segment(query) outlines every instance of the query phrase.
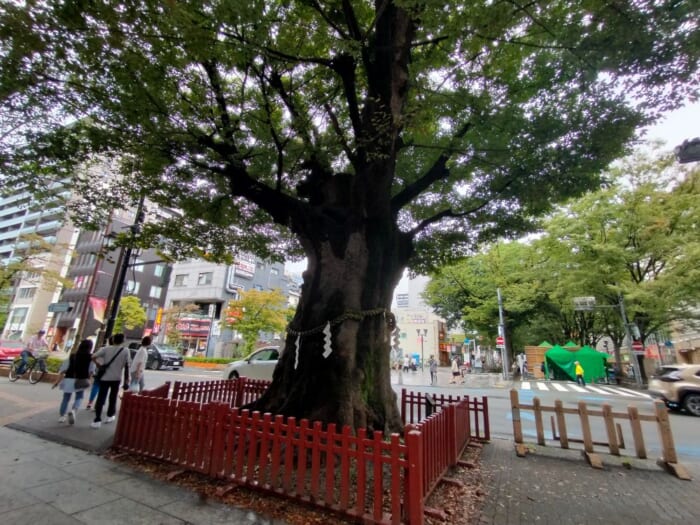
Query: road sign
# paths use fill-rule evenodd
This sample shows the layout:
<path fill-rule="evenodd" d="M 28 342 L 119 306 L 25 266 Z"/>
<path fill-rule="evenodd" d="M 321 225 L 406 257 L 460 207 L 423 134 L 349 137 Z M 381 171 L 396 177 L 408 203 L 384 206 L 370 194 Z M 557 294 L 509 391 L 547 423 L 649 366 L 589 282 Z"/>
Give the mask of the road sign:
<path fill-rule="evenodd" d="M 500 336 L 499 335 L 496 339 L 496 346 L 499 347 L 503 348 L 505 344 L 504 337 Z"/>
<path fill-rule="evenodd" d="M 48 312 L 60 313 L 67 312 L 73 309 L 69 302 L 57 302 L 55 303 L 51 303 L 48 307 Z"/>
<path fill-rule="evenodd" d="M 634 340 L 632 344 L 632 349 L 635 353 L 636 354 L 644 354 L 644 347 L 641 341 L 637 340 Z"/>

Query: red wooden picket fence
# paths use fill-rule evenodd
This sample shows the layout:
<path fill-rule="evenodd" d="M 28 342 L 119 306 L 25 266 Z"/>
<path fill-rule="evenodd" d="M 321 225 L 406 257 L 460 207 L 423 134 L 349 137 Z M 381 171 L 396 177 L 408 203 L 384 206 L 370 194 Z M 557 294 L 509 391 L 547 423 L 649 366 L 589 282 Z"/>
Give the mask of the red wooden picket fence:
<path fill-rule="evenodd" d="M 462 451 L 472 439 L 485 439 L 471 432 L 474 406 L 484 418 L 479 428 L 488 428 L 488 408 L 486 399 L 442 398 L 431 415 L 421 420 L 418 405 L 422 397 L 410 392 L 402 392 L 402 416 L 406 410 L 413 415 L 405 428 L 403 440 L 397 433 L 387 439 L 380 432 L 368 433 L 365 429 L 353 430 L 279 415 L 263 414 L 240 409 L 243 400 L 252 400 L 262 393 L 263 382 L 241 378 L 236 380 L 204 383 L 177 383 L 139 394 L 126 393 L 123 398 L 113 446 L 120 450 L 161 460 L 218 479 L 302 501 L 355 519 L 359 522 L 383 524 L 422 524 L 425 501 L 446 470 L 457 463 Z"/>

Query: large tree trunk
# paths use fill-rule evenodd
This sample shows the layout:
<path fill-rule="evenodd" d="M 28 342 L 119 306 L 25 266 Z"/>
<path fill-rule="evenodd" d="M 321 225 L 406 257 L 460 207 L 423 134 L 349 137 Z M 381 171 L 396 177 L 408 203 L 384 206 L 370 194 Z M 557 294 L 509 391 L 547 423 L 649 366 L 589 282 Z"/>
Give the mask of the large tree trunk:
<path fill-rule="evenodd" d="M 387 431 L 400 431 L 401 425 L 396 398 L 390 384 L 390 336 L 392 328 L 388 322 L 393 292 L 408 259 L 410 244 L 398 230 L 389 215 L 360 218 L 344 208 L 331 220 L 327 214 L 328 208 L 324 207 L 324 217 L 309 217 L 307 224 L 315 224 L 315 231 L 308 230 L 304 243 L 309 263 L 305 273 L 300 302 L 287 334 L 283 355 L 275 371 L 272 385 L 261 399 L 250 405 L 251 409 L 360 428 Z M 326 348 L 324 329 L 330 323 L 330 354 Z"/>

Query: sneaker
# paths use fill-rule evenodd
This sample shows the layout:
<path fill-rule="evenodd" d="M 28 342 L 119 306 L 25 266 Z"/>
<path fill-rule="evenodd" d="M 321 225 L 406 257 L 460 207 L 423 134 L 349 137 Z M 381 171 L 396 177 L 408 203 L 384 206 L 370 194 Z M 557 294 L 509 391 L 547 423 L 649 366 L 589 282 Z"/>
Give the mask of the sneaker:
<path fill-rule="evenodd" d="M 58 420 L 59 423 L 66 423 L 66 416 L 60 416 Z"/>
<path fill-rule="evenodd" d="M 115 421 L 116 417 L 114 416 L 108 416 L 105 421 L 105 423 L 110 423 Z"/>
<path fill-rule="evenodd" d="M 70 425 L 74 425 L 75 423 L 75 410 L 71 410 L 68 414 L 68 422 Z"/>
<path fill-rule="evenodd" d="M 89 402 L 85 408 L 87 410 L 92 410 L 92 404 L 90 403 Z"/>
<path fill-rule="evenodd" d="M 90 426 L 91 426 L 91 428 L 97 429 L 101 427 L 101 421 L 93 421 Z"/>

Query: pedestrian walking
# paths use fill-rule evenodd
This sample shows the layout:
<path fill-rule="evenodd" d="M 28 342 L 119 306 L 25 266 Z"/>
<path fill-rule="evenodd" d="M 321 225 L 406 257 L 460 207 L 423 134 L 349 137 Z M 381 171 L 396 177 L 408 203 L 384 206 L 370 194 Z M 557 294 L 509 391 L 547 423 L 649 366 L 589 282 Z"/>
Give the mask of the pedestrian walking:
<path fill-rule="evenodd" d="M 112 423 L 116 418 L 116 406 L 123 370 L 130 367 L 131 361 L 129 351 L 123 346 L 124 334 L 120 333 L 113 336 L 113 345 L 105 346 L 93 354 L 92 360 L 96 362 L 101 358 L 104 362 L 96 374 L 100 381 L 100 386 L 95 407 L 95 418 L 91 424 L 91 428 L 100 428 L 102 423 L 102 410 L 108 397 L 107 417 L 104 423 Z M 128 376 L 124 383 L 128 389 Z"/>
<path fill-rule="evenodd" d="M 403 361 L 403 372 L 409 372 L 410 360 L 408 356 L 404 356 Z"/>
<path fill-rule="evenodd" d="M 577 361 L 574 362 L 575 368 L 576 382 L 581 385 L 585 387 L 584 371 L 583 366 L 582 368 L 581 364 Z"/>
<path fill-rule="evenodd" d="M 459 365 L 457 356 L 454 356 L 452 360 L 451 369 L 452 375 L 452 379 L 449 383 L 457 383 L 457 378 L 461 378 L 460 382 L 463 383 L 465 382 L 461 376 L 461 373 L 459 369 Z"/>
<path fill-rule="evenodd" d="M 437 376 L 438 364 L 433 355 L 431 355 L 429 359 L 429 368 L 431 379 L 431 385 L 437 385 Z"/>
<path fill-rule="evenodd" d="M 139 348 L 133 358 L 130 369 L 131 381 L 129 386 L 129 390 L 135 392 L 140 392 L 144 390 L 145 386 L 144 374 L 148 353 L 148 348 L 152 342 L 152 338 L 149 336 L 145 336 L 142 340 Z"/>
<path fill-rule="evenodd" d="M 93 374 L 92 381 L 92 385 L 87 405 L 86 406 L 86 410 L 90 410 L 93 409 L 93 405 L 99 393 L 100 387 L 100 381 L 97 375 Z M 100 358 L 94 361 L 97 370 L 104 363 L 104 359 Z M 108 337 L 108 344 L 111 345 L 113 344 L 113 336 Z"/>
<path fill-rule="evenodd" d="M 76 411 L 79 409 L 85 390 L 90 387 L 90 377 L 94 368 L 91 358 L 91 354 L 93 347 L 93 342 L 88 339 L 84 339 L 78 346 L 63 362 L 59 371 L 59 376 L 51 388 L 59 387 L 63 394 L 59 410 L 59 423 L 65 423 L 66 421 L 71 425 L 75 424 L 76 416 Z M 68 412 L 68 406 L 71 400 L 72 395 L 75 394 L 72 407 Z"/>

